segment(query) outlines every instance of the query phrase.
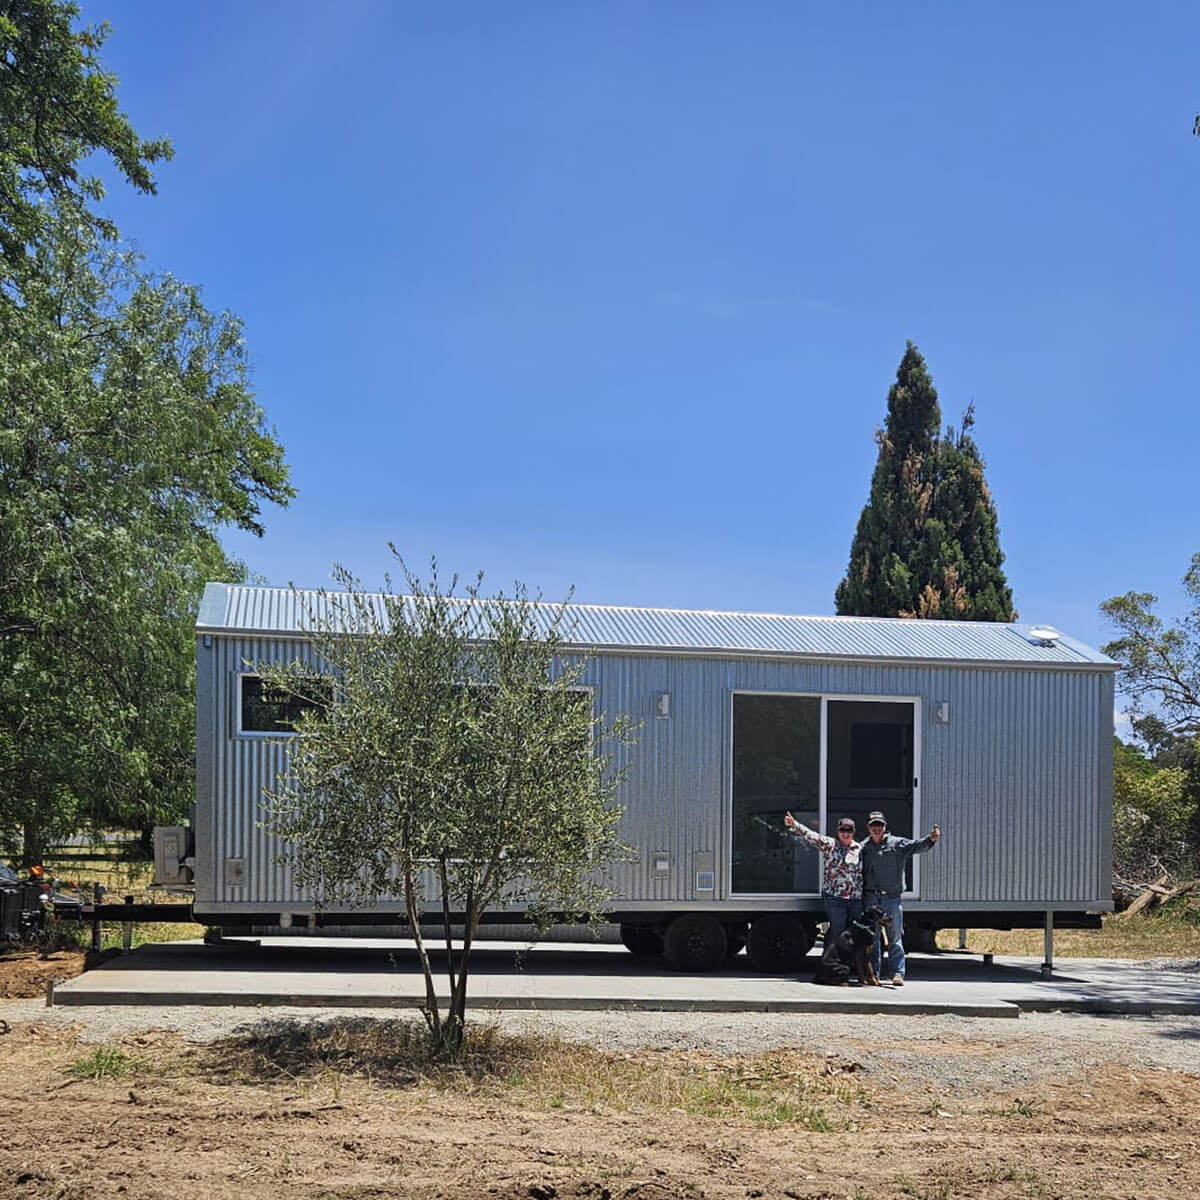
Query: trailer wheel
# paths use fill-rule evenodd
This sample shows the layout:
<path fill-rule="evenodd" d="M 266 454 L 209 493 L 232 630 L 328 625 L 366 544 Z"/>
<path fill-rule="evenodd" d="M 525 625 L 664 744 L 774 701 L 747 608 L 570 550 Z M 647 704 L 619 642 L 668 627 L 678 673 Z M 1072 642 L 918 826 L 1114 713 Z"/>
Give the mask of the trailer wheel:
<path fill-rule="evenodd" d="M 724 927 L 715 917 L 696 914 L 677 916 L 667 928 L 664 939 L 664 951 L 667 963 L 673 970 L 701 972 L 713 971 L 721 965 L 726 955 L 728 940 Z"/>
<path fill-rule="evenodd" d="M 663 955 L 663 935 L 661 929 L 651 926 L 620 924 L 620 940 L 636 959 L 657 959 Z"/>
<path fill-rule="evenodd" d="M 924 923 L 911 922 L 905 921 L 904 938 L 906 950 L 924 953 L 938 954 L 936 939 L 938 930 L 936 926 Z"/>
<path fill-rule="evenodd" d="M 813 944 L 815 931 L 811 925 L 799 917 L 787 914 L 772 914 L 756 919 L 750 928 L 747 944 L 749 958 L 756 969 L 765 973 L 797 973 Z"/>

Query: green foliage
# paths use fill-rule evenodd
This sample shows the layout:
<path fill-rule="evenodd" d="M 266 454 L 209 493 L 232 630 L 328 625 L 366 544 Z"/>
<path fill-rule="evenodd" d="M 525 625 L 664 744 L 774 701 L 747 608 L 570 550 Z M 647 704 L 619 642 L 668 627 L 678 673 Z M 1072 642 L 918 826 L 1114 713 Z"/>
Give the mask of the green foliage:
<path fill-rule="evenodd" d="M 116 78 L 100 63 L 99 52 L 108 33 L 107 25 L 73 27 L 80 13 L 76 5 L 56 0 L 0 0 L 0 273 L 6 283 L 23 270 L 28 249 L 42 242 L 54 214 L 65 213 L 106 238 L 115 237 L 114 226 L 88 209 L 105 194 L 98 178 L 81 172 L 81 165 L 92 153 L 103 152 L 111 158 L 124 178 L 140 192 L 155 192 L 150 165 L 171 157 L 171 144 L 164 139 L 142 141 L 118 107 L 115 92 Z"/>
<path fill-rule="evenodd" d="M 1114 736 L 1114 767 L 1116 771 L 1134 779 L 1144 778 L 1154 775 L 1155 765 L 1137 745 L 1122 742 L 1118 737 Z"/>
<path fill-rule="evenodd" d="M 1131 702 L 1134 730 L 1150 749 L 1156 774 L 1135 789 L 1118 764 L 1115 795 L 1114 860 L 1149 875 L 1156 860 L 1173 873 L 1194 871 L 1200 861 L 1200 556 L 1195 554 L 1183 581 L 1192 608 L 1169 626 L 1155 613 L 1156 595 L 1132 591 L 1104 602 L 1100 608 L 1121 635 L 1104 647 L 1104 652 L 1121 663 L 1118 685 Z"/>
<path fill-rule="evenodd" d="M 107 27 L 77 26 L 78 8 L 61 0 L 0 0 L 0 851 L 22 843 L 26 863 L 40 858 L 46 839 L 75 830 L 86 817 L 139 827 L 185 811 L 192 788 L 194 652 L 191 625 L 206 578 L 241 579 L 244 569 L 223 555 L 215 533 L 226 524 L 261 533 L 261 502 L 286 503 L 292 494 L 280 448 L 250 392 L 241 327 L 232 316 L 208 312 L 195 288 L 146 272 L 137 260 L 114 249 L 117 229 L 91 207 L 104 196 L 100 180 L 85 170 L 94 155 L 105 155 L 134 189 L 153 194 L 152 165 L 171 157 L 169 142 L 141 140 L 117 105 L 114 76 L 99 61 Z"/>
<path fill-rule="evenodd" d="M 1156 713 L 1147 713 L 1133 718 L 1131 722 L 1132 729 L 1138 740 L 1146 745 L 1153 767 L 1179 766 L 1190 771 L 1196 763 L 1197 739 L 1186 733 L 1175 733 Z"/>
<path fill-rule="evenodd" d="M 1115 767 L 1113 849 L 1115 874 L 1126 881 L 1148 881 L 1165 871 L 1171 875 L 1188 875 L 1194 870 L 1196 857 L 1192 842 L 1192 827 L 1196 817 L 1196 795 L 1190 790 L 1188 773 L 1179 767 L 1166 767 L 1148 774 L 1129 763 L 1128 756 L 1122 756 Z"/>
<path fill-rule="evenodd" d="M 426 584 L 401 565 L 409 596 L 372 597 L 343 569 L 334 572 L 345 593 L 321 596 L 306 622 L 314 653 L 312 661 L 256 666 L 269 685 L 302 698 L 312 705 L 299 720 L 286 772 L 267 801 L 266 828 L 283 842 L 281 856 L 317 902 L 373 903 L 383 896 L 402 894 L 426 979 L 426 1013 L 432 1032 L 451 1050 L 462 1040 L 471 945 L 480 917 L 491 906 L 517 906 L 542 925 L 557 916 L 587 918 L 601 911 L 608 897 L 607 868 L 627 852 L 617 839 L 619 758 L 631 736 L 626 720 L 594 713 L 582 686 L 588 659 L 566 652 L 565 608 L 531 599 L 519 585 L 512 597 L 482 598 L 477 583 L 456 596 L 456 581 L 442 591 L 435 572 Z M 457 954 L 447 954 L 451 1000 L 443 1022 L 419 922 L 428 901 L 440 902 L 447 944 L 451 939 L 451 914 L 465 928 Z M 335 681 L 332 694 L 314 666 Z"/>
<path fill-rule="evenodd" d="M 27 861 L 40 857 L 45 839 L 73 830 L 88 816 L 135 828 L 186 810 L 192 787 L 193 741 L 194 616 L 205 579 L 242 577 L 242 568 L 224 555 L 214 533 L 223 524 L 261 532 L 261 502 L 287 503 L 292 494 L 281 452 L 250 389 L 241 328 L 233 317 L 208 312 L 193 287 L 145 273 L 136 259 L 101 246 L 91 234 L 63 220 L 34 251 L 21 304 L 0 304 L 0 839 L 13 844 L 20 833 Z"/>
<path fill-rule="evenodd" d="M 1015 619 L 1011 593 L 1003 572 L 996 510 L 984 477 L 984 462 L 969 432 L 974 423 L 973 407 L 967 408 L 960 431 L 949 428 L 939 437 L 941 415 L 937 394 L 919 351 L 910 340 L 888 397 L 888 411 L 884 428 L 876 433 L 879 450 L 868 503 L 862 511 L 852 545 L 849 567 L 835 594 L 839 614 L 1000 621 Z"/>
<path fill-rule="evenodd" d="M 98 1080 L 127 1078 L 144 1065 L 141 1060 L 128 1054 L 117 1046 L 99 1046 L 89 1054 L 81 1057 L 67 1066 L 66 1073 L 75 1079 L 87 1079 Z"/>
<path fill-rule="evenodd" d="M 1122 691 L 1131 698 L 1135 715 L 1141 717 L 1149 708 L 1157 718 L 1155 735 L 1180 734 L 1191 736 L 1200 734 L 1200 552 L 1193 557 L 1183 582 L 1192 610 L 1169 626 L 1154 612 L 1158 597 L 1150 593 L 1132 592 L 1105 601 L 1100 609 L 1115 626 L 1121 635 L 1104 647 L 1104 652 L 1122 664 L 1119 680 Z"/>

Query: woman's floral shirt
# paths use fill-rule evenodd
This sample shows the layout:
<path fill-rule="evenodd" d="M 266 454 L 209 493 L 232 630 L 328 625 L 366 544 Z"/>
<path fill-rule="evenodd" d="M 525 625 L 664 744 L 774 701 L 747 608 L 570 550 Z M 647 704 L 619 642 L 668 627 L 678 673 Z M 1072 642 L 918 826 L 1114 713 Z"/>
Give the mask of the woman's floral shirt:
<path fill-rule="evenodd" d="M 790 832 L 818 850 L 822 857 L 822 893 L 845 899 L 861 899 L 862 893 L 861 844 L 852 839 L 848 845 L 843 845 L 838 839 L 825 836 L 801 824 Z"/>

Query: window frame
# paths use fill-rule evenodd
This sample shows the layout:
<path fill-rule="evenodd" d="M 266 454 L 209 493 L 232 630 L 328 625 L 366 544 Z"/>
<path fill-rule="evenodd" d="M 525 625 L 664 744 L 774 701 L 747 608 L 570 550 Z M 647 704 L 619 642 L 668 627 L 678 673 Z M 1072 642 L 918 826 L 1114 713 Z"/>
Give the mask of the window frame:
<path fill-rule="evenodd" d="M 238 739 L 260 740 L 265 739 L 288 739 L 303 736 L 295 729 L 271 731 L 263 730 L 250 730 L 243 727 L 244 708 L 243 701 L 243 681 L 247 678 L 262 679 L 261 673 L 254 671 L 238 671 L 236 675 L 234 721 L 234 737 Z M 333 676 L 324 676 L 331 680 L 331 690 L 333 685 Z"/>

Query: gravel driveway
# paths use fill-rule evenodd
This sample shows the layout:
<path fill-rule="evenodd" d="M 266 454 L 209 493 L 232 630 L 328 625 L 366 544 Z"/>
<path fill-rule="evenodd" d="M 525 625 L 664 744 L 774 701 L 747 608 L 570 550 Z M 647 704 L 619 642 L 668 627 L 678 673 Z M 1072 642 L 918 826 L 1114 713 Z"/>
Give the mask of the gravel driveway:
<path fill-rule="evenodd" d="M 1113 1062 L 1130 1068 L 1163 1067 L 1200 1075 L 1200 1017 L 1099 1017 L 1080 1014 L 1025 1013 L 1017 1021 L 946 1016 L 861 1016 L 838 1014 L 743 1013 L 561 1012 L 483 1014 L 482 1018 L 512 1032 L 549 1034 L 611 1050 L 653 1048 L 744 1055 L 785 1046 L 803 1046 L 817 1053 L 857 1061 L 868 1074 L 935 1095 L 959 1098 L 997 1089 L 1017 1090 L 1033 1081 Z M 294 1008 L 262 1012 L 247 1008 L 177 1007 L 159 1009 L 136 1007 L 45 1008 L 43 1001 L 0 1001 L 0 1020 L 65 1030 L 74 1027 L 83 1042 L 105 1042 L 150 1029 L 172 1031 L 193 1042 L 209 1042 L 261 1022 L 330 1020 L 368 1016 L 395 1019 L 396 1009 Z"/>

